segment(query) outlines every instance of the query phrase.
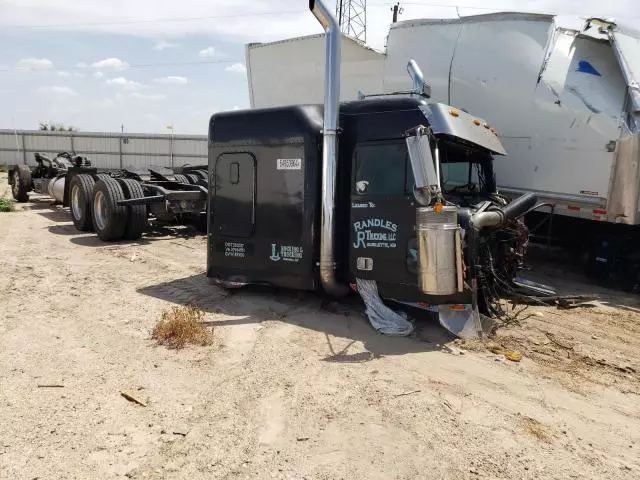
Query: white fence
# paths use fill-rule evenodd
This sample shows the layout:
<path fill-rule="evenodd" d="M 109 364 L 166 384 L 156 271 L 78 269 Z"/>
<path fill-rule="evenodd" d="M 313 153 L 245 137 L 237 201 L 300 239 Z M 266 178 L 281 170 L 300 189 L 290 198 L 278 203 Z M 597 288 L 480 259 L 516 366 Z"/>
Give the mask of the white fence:
<path fill-rule="evenodd" d="M 195 135 L 145 134 L 86 132 L 60 132 L 17 130 L 0 130 L 0 165 L 35 164 L 34 153 L 38 152 L 50 157 L 62 152 L 68 152 L 79 155 L 87 156 L 95 167 L 106 169 L 135 168 L 154 166 L 174 167 L 186 165 L 203 165 L 207 163 L 207 137 Z"/>

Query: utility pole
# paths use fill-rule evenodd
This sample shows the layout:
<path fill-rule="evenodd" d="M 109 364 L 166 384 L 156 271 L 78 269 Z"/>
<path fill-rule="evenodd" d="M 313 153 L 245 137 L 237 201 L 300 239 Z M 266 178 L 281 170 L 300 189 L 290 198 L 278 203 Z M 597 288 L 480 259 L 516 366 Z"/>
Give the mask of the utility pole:
<path fill-rule="evenodd" d="M 338 0 L 336 6 L 336 13 L 342 33 L 366 44 L 366 0 Z"/>
<path fill-rule="evenodd" d="M 400 2 L 398 2 L 390 9 L 393 13 L 393 18 L 392 23 L 397 23 L 398 19 L 398 15 L 403 13 L 403 9 L 404 8 L 400 7 Z"/>

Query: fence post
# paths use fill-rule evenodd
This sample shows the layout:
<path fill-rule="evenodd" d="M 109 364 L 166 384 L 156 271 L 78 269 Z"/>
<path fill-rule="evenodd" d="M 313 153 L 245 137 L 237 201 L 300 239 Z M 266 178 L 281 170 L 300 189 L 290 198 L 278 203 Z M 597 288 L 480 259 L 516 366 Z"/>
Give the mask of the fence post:
<path fill-rule="evenodd" d="M 23 160 L 23 164 L 26 165 L 27 163 L 27 158 L 25 140 L 25 134 L 23 133 L 19 136 L 21 136 L 22 148 Z"/>
<path fill-rule="evenodd" d="M 173 128 L 172 130 L 170 140 L 170 162 L 171 168 L 173 171 L 174 167 L 174 137 Z"/>
<path fill-rule="evenodd" d="M 123 168 L 123 136 L 122 133 L 119 139 L 119 167 L 121 171 Z"/>

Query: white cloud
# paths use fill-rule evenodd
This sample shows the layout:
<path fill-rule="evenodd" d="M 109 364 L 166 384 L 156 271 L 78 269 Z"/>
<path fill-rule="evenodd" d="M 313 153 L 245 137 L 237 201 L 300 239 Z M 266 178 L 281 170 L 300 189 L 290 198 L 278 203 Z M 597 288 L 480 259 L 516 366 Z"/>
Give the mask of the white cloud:
<path fill-rule="evenodd" d="M 69 87 L 63 86 L 46 86 L 40 87 L 37 91 L 41 94 L 50 94 L 68 96 L 78 96 L 79 94 L 74 90 Z"/>
<path fill-rule="evenodd" d="M 93 74 L 93 76 L 96 78 L 103 78 L 104 76 L 104 74 L 100 71 L 98 71 Z"/>
<path fill-rule="evenodd" d="M 231 65 L 226 67 L 225 70 L 229 72 L 238 73 L 244 73 L 248 72 L 244 64 L 240 63 L 235 63 Z"/>
<path fill-rule="evenodd" d="M 185 35 L 228 36 L 235 43 L 272 41 L 302 35 L 322 33 L 322 28 L 308 11 L 306 2 L 287 0 L 215 0 L 215 10 L 211 10 L 211 2 L 200 0 L 147 0 L 106 2 L 102 0 L 81 0 L 52 2 L 48 0 L 13 0 L 2 2 L 0 25 L 61 25 L 47 30 L 81 32 L 126 34 L 147 37 L 153 41 Z M 609 2 L 593 0 L 465 0 L 459 9 L 461 16 L 500 10 L 520 10 L 577 15 L 594 14 L 601 16 L 612 16 L 623 19 L 640 15 L 637 0 L 617 0 Z M 367 40 L 373 47 L 382 48 L 390 23 L 389 3 L 378 1 L 369 3 L 367 10 Z M 457 17 L 455 6 L 440 7 L 447 2 L 425 2 L 405 2 L 400 20 Z M 186 11 L 189 17 L 203 17 L 202 21 L 161 21 L 165 19 L 182 19 Z M 159 20 L 155 21 L 129 22 L 128 19 Z"/>
<path fill-rule="evenodd" d="M 88 66 L 88 64 L 84 62 L 78 62 L 76 65 L 77 68 L 87 68 Z"/>
<path fill-rule="evenodd" d="M 115 103 L 113 99 L 109 98 L 105 98 L 105 99 L 98 101 L 95 102 L 94 105 L 95 108 L 104 109 L 109 109 L 114 107 Z"/>
<path fill-rule="evenodd" d="M 86 74 L 78 72 L 72 72 L 74 73 L 64 71 L 60 71 L 56 73 L 58 77 L 68 78 L 69 77 L 82 78 L 86 77 Z"/>
<path fill-rule="evenodd" d="M 154 80 L 155 83 L 170 84 L 186 84 L 190 81 L 185 77 L 179 76 L 166 76 L 168 77 L 156 78 Z"/>
<path fill-rule="evenodd" d="M 18 61 L 16 65 L 18 68 L 25 69 L 37 70 L 48 69 L 53 67 L 53 62 L 47 59 L 43 58 L 25 58 Z"/>
<path fill-rule="evenodd" d="M 94 68 L 111 68 L 120 70 L 121 69 L 125 69 L 129 67 L 129 64 L 117 58 L 108 58 L 103 60 L 92 63 L 91 66 Z"/>
<path fill-rule="evenodd" d="M 120 87 L 126 90 L 136 90 L 144 86 L 138 82 L 127 79 L 123 77 L 116 77 L 118 78 L 108 79 L 105 82 L 109 85 Z"/>
<path fill-rule="evenodd" d="M 157 51 L 162 51 L 166 49 L 178 48 L 182 45 L 178 43 L 173 43 L 166 41 L 159 41 L 154 45 L 153 49 Z"/>
<path fill-rule="evenodd" d="M 215 56 L 216 55 L 216 51 L 214 47 L 213 46 L 209 46 L 199 52 L 199 57 L 206 58 L 210 58 Z"/>
<path fill-rule="evenodd" d="M 143 101 L 159 101 L 166 100 L 166 95 L 162 94 L 143 94 L 136 92 L 133 93 L 129 95 L 131 98 Z"/>

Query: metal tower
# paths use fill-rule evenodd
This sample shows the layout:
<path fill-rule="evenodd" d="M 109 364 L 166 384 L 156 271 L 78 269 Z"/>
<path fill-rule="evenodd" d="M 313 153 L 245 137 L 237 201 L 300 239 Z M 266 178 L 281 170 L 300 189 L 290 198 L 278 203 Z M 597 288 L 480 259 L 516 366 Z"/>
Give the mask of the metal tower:
<path fill-rule="evenodd" d="M 337 0 L 336 9 L 336 15 L 341 28 L 342 33 L 352 37 L 361 42 L 366 42 L 366 0 Z"/>

